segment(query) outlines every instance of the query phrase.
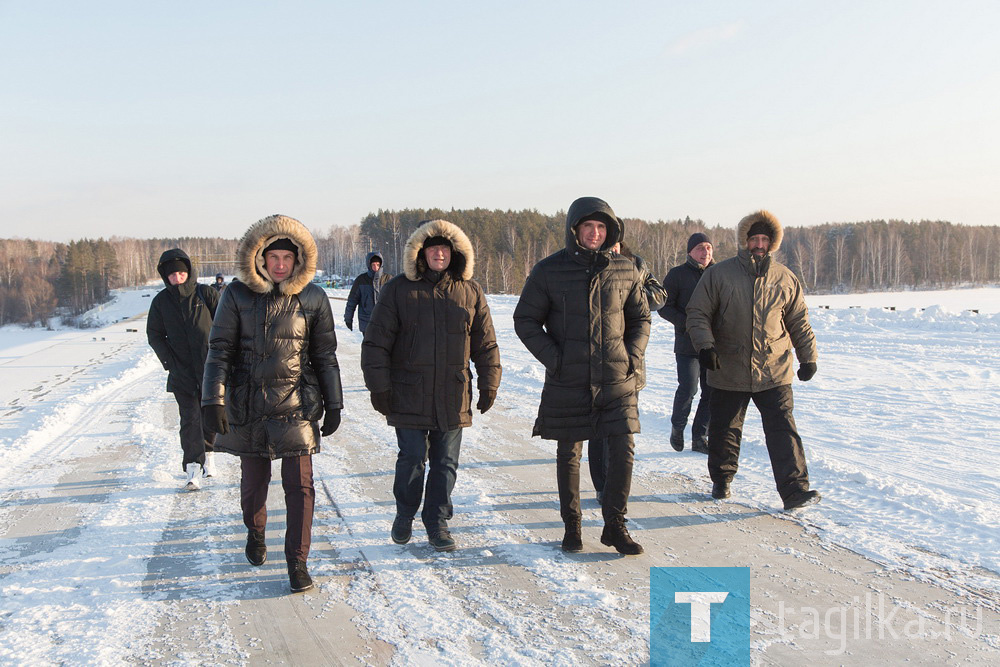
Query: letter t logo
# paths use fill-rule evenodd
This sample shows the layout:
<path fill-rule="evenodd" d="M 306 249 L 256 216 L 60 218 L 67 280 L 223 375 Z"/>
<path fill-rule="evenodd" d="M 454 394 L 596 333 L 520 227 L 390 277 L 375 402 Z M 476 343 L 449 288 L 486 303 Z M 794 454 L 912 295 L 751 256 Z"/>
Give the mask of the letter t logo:
<path fill-rule="evenodd" d="M 690 638 L 691 642 L 711 642 L 711 616 L 710 605 L 714 603 L 723 603 L 728 596 L 728 592 L 675 592 L 675 603 L 686 603 L 691 605 L 691 627 Z"/>

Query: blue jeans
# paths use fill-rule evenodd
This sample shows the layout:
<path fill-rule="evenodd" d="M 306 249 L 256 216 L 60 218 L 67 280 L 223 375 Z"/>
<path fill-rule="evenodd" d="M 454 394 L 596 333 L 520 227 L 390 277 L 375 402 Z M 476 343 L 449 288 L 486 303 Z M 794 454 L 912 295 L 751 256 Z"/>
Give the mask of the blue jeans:
<path fill-rule="evenodd" d="M 445 432 L 430 430 L 396 428 L 399 451 L 396 464 L 393 490 L 398 515 L 411 518 L 415 516 L 423 498 L 422 522 L 429 533 L 437 533 L 454 514 L 450 497 L 456 481 L 462 434 L 461 428 Z M 430 464 L 426 480 L 426 494 L 424 490 L 425 462 Z"/>
<path fill-rule="evenodd" d="M 677 367 L 678 387 L 675 393 L 671 422 L 672 426 L 682 430 L 686 427 L 694 398 L 698 391 L 700 383 L 701 394 L 692 427 L 692 442 L 707 441 L 709 428 L 711 396 L 712 390 L 706 379 L 707 371 L 701 367 L 697 356 L 675 354 Z"/>

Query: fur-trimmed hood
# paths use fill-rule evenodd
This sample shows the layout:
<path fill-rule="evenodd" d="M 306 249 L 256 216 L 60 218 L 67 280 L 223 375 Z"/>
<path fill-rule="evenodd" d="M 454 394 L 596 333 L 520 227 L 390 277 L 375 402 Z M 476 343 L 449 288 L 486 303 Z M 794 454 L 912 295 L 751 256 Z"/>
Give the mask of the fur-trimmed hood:
<path fill-rule="evenodd" d="M 769 252 L 773 254 L 779 251 L 783 238 L 783 229 L 781 224 L 773 214 L 765 210 L 759 210 L 743 218 L 738 224 L 736 231 L 736 238 L 737 248 L 745 250 L 747 245 L 747 231 L 756 223 L 760 221 L 771 228 L 771 244 Z"/>
<path fill-rule="evenodd" d="M 454 280 L 471 280 L 474 270 L 474 254 L 473 247 L 468 237 L 456 224 L 443 220 L 433 220 L 421 224 L 411 235 L 407 241 L 403 254 L 403 264 L 406 277 L 412 281 L 419 281 L 428 268 L 421 251 L 425 240 L 432 237 L 441 236 L 451 241 L 452 247 L 451 262 L 446 270 Z"/>
<path fill-rule="evenodd" d="M 282 215 L 273 215 L 257 221 L 246 232 L 240 242 L 237 253 L 239 280 L 248 286 L 255 293 L 266 293 L 275 289 L 275 283 L 265 270 L 264 255 L 264 248 L 279 238 L 287 238 L 298 248 L 297 260 L 292 273 L 287 279 L 278 284 L 279 291 L 286 295 L 294 295 L 300 293 L 312 280 L 316 271 L 318 252 L 314 239 L 306 227 L 296 219 Z"/>

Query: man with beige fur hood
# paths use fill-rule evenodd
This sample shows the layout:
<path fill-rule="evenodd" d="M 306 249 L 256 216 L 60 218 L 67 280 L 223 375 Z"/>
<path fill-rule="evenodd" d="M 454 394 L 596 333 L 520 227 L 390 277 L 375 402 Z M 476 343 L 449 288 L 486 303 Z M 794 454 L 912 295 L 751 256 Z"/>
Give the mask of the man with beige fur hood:
<path fill-rule="evenodd" d="M 474 254 L 471 242 L 459 227 L 442 219 L 422 223 L 407 240 L 403 256 L 404 273 L 387 282 L 373 311 L 362 343 L 361 364 L 373 407 L 387 418 L 388 425 L 396 428 L 398 451 L 393 489 L 397 513 L 390 532 L 393 543 L 406 544 L 412 536 L 412 522 L 423 499 L 422 520 L 431 546 L 438 551 L 452 551 L 457 547 L 447 525 L 453 514 L 451 495 L 456 479 L 463 428 L 472 424 L 472 377 L 468 362 L 474 362 L 479 396 L 476 406 L 483 414 L 493 405 L 502 375 L 494 328 L 484 292 L 473 276 Z M 424 488 L 425 461 L 429 467 Z"/>
<path fill-rule="evenodd" d="M 737 226 L 738 255 L 707 268 L 697 285 L 687 306 L 687 329 L 711 388 L 708 467 L 713 484 L 712 497 L 719 500 L 730 497 L 730 483 L 737 471 L 744 418 L 751 399 L 760 413 L 774 479 L 785 509 L 791 510 L 820 501 L 819 492 L 810 489 L 804 449 L 793 416 L 792 384 L 795 357 L 800 365 L 796 373 L 800 381 L 809 381 L 817 371 L 817 350 L 801 285 L 794 273 L 773 258 L 780 247 L 784 230 L 776 217 L 763 209 L 744 217 Z"/>

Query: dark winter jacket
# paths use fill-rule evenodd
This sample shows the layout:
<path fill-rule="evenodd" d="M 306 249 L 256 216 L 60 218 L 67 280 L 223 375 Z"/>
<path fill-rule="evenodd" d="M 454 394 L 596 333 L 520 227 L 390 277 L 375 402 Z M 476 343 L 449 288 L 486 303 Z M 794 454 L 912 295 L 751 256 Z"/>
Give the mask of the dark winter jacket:
<path fill-rule="evenodd" d="M 371 261 L 377 257 L 384 268 L 384 264 L 381 254 L 376 252 L 369 252 L 366 257 L 366 264 L 369 268 L 366 272 L 359 275 L 354 282 L 347 299 L 345 314 L 345 321 L 353 322 L 354 313 L 357 308 L 359 328 L 362 333 L 366 331 L 373 309 L 379 298 L 381 290 L 393 276 L 385 272 L 381 269 L 377 272 L 371 270 Z"/>
<path fill-rule="evenodd" d="M 497 391 L 501 378 L 500 357 L 490 312 L 482 287 L 472 279 L 474 264 L 473 247 L 465 233 L 457 226 L 443 219 L 422 224 L 408 239 L 403 256 L 404 274 L 393 278 L 383 289 L 362 343 L 361 362 L 366 386 L 371 393 L 391 392 L 391 412 L 387 418 L 388 425 L 401 428 L 447 431 L 470 426 L 472 422 L 472 377 L 469 366 L 470 358 L 475 366 L 478 392 Z M 452 243 L 451 263 L 441 274 L 429 271 L 421 250 L 425 239 L 442 235 Z"/>
<path fill-rule="evenodd" d="M 705 269 L 688 255 L 686 262 L 669 270 L 664 279 L 664 285 L 667 295 L 666 302 L 659 311 L 659 315 L 673 324 L 675 329 L 674 344 L 673 351 L 677 354 L 692 356 L 697 356 L 698 352 L 691 343 L 691 339 L 686 330 L 686 324 L 687 318 L 686 309 L 695 288 L 704 273 Z"/>
<path fill-rule="evenodd" d="M 336 354 L 337 342 L 329 300 L 324 290 L 312 282 L 318 257 L 315 242 L 306 228 L 295 219 L 277 215 L 256 222 L 245 234 L 238 248 L 238 282 L 231 283 L 223 293 L 212 331 L 202 393 L 202 405 L 225 404 L 230 433 L 217 436 L 215 449 L 238 455 L 274 458 L 300 456 L 320 451 L 319 421 L 326 411 L 343 409 L 341 381 Z M 277 238 L 289 238 L 296 246 L 298 259 L 291 275 L 276 285 L 265 270 L 263 249 Z"/>
<path fill-rule="evenodd" d="M 147 318 L 147 339 L 168 374 L 167 391 L 199 395 L 209 341 L 209 334 L 219 300 L 218 292 L 197 283 L 197 277 L 187 253 L 179 249 L 164 251 L 159 260 L 157 268 L 166 287 L 153 298 Z M 188 267 L 188 279 L 178 286 L 170 285 L 163 269 L 164 264 L 173 260 L 179 260 Z"/>
<path fill-rule="evenodd" d="M 527 348 L 547 369 L 534 434 L 546 439 L 578 441 L 607 436 L 639 432 L 637 370 L 642 364 L 650 326 L 648 303 L 639 271 L 630 259 L 608 251 L 623 235 L 624 226 L 604 200 L 588 197 L 574 201 L 567 215 L 565 248 L 537 263 L 528 277 L 514 312 L 515 332 Z M 605 215 L 608 232 L 606 241 L 599 251 L 587 250 L 578 244 L 573 228 L 586 217 L 597 213 Z"/>
<path fill-rule="evenodd" d="M 800 364 L 817 361 L 816 340 L 810 325 L 801 284 L 792 272 L 772 257 L 780 247 L 783 234 L 781 224 L 768 211 L 759 211 L 743 219 L 737 228 L 738 255 L 706 269 L 687 306 L 687 329 L 696 350 L 714 347 L 719 357 L 720 369 L 706 373 L 710 387 L 730 391 L 759 392 L 792 383 L 795 356 Z M 753 258 L 746 249 L 746 233 L 755 222 L 763 222 L 771 228 L 771 251 L 759 261 Z"/>
<path fill-rule="evenodd" d="M 651 273 L 646 266 L 644 261 L 639 255 L 632 255 L 632 259 L 640 273 L 640 277 L 647 300 L 648 307 L 651 313 L 662 307 L 666 301 L 667 297 L 666 289 L 659 282 Z"/>

